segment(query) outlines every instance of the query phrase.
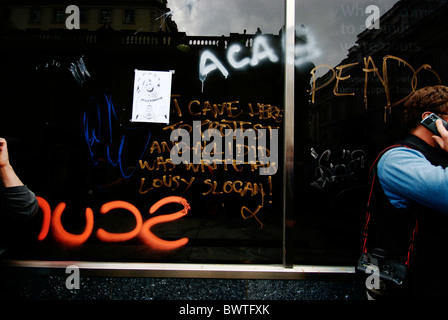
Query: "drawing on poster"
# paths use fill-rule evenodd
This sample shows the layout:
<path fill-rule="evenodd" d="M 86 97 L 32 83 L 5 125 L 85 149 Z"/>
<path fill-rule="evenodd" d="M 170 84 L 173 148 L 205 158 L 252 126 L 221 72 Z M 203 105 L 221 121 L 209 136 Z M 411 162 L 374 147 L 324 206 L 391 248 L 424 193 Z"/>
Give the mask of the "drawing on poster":
<path fill-rule="evenodd" d="M 169 123 L 169 116 L 171 92 L 172 72 L 156 71 L 135 70 L 133 103 L 132 116 L 132 122 L 165 123 Z"/>

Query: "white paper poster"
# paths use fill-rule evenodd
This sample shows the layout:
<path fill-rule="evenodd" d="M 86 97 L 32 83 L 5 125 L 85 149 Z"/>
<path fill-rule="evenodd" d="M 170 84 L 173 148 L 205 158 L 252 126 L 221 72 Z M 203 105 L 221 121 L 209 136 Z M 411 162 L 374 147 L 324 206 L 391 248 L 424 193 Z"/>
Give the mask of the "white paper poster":
<path fill-rule="evenodd" d="M 133 103 L 132 116 L 132 122 L 165 123 L 169 123 L 170 107 L 171 94 L 172 72 L 156 71 L 135 70 Z"/>

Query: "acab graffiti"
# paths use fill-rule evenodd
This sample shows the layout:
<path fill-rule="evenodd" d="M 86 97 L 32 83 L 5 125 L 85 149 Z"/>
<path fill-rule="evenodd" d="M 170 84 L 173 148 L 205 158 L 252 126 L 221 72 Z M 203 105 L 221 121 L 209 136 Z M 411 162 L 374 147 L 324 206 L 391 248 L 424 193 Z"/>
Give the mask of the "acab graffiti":
<path fill-rule="evenodd" d="M 252 49 L 252 56 L 237 60 L 236 56 L 242 49 L 242 45 L 236 44 L 229 47 L 227 51 L 227 58 L 230 65 L 235 69 L 240 69 L 249 66 L 256 67 L 262 60 L 268 59 L 273 63 L 279 62 L 279 58 L 272 47 L 268 44 L 267 37 L 259 36 L 254 39 L 254 43 Z M 222 62 L 210 51 L 206 50 L 201 55 L 199 65 L 199 78 L 202 83 L 202 92 L 204 87 L 204 83 L 209 73 L 215 70 L 219 70 L 226 79 L 229 75 L 229 72 Z"/>
<path fill-rule="evenodd" d="M 100 214 L 106 214 L 114 210 L 121 209 L 131 213 L 135 219 L 135 228 L 126 232 L 110 232 L 102 228 L 98 228 L 95 235 L 100 241 L 108 243 L 115 243 L 127 241 L 135 238 L 139 239 L 142 243 L 154 250 L 161 251 L 169 251 L 177 249 L 186 245 L 190 239 L 182 238 L 171 241 L 165 240 L 160 238 L 151 231 L 151 228 L 159 224 L 166 223 L 180 219 L 189 213 L 190 207 L 189 203 L 184 198 L 176 196 L 168 196 L 158 201 L 149 208 L 149 215 L 155 214 L 161 207 L 173 203 L 181 204 L 182 209 L 176 212 L 168 214 L 164 214 L 152 217 L 144 221 L 139 209 L 129 202 L 117 200 L 108 202 L 102 205 L 99 210 Z M 43 220 L 41 230 L 36 240 L 41 241 L 46 239 L 51 230 L 53 238 L 58 242 L 69 247 L 74 247 L 79 246 L 86 242 L 92 235 L 95 223 L 93 210 L 87 207 L 85 211 L 85 217 L 86 221 L 84 231 L 79 234 L 74 234 L 66 231 L 61 221 L 62 214 L 66 208 L 66 203 L 61 202 L 52 210 L 50 204 L 42 197 L 37 197 L 40 208 L 43 214 Z"/>

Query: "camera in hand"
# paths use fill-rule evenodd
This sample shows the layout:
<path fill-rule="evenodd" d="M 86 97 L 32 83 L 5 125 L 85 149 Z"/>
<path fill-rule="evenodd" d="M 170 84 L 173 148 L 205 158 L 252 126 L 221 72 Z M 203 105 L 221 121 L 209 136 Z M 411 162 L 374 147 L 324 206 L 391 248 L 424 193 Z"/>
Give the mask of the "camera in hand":
<path fill-rule="evenodd" d="M 401 286 L 406 278 L 407 271 L 407 267 L 403 264 L 399 262 L 394 260 L 388 259 L 385 250 L 375 248 L 369 253 L 363 253 L 358 261 L 357 270 L 361 271 L 365 273 L 367 269 L 372 270 L 377 269 L 379 270 L 380 280 L 386 281 L 394 283 Z"/>

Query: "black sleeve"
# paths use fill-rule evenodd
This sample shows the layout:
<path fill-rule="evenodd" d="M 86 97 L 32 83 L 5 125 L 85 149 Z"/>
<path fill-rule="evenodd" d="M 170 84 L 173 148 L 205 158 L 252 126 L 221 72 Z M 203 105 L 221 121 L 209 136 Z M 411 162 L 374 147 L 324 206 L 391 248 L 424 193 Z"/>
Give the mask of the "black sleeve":
<path fill-rule="evenodd" d="M 17 218 L 30 218 L 34 216 L 38 209 L 38 202 L 34 193 L 28 189 L 28 187 L 24 185 L 23 186 L 9 187 L 8 188 L 4 187 L 2 182 L 0 179 L 0 214 L 6 214 L 12 217 Z"/>

